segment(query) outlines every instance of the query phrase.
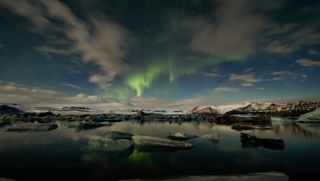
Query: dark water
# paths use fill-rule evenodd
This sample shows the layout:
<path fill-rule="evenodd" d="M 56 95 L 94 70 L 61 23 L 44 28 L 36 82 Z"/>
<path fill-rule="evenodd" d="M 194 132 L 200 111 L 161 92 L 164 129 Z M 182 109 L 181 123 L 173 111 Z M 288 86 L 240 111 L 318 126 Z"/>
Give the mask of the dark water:
<path fill-rule="evenodd" d="M 208 122 L 186 122 L 182 124 L 166 122 L 147 122 L 143 123 L 132 121 L 113 123 L 112 126 L 83 131 L 76 130 L 60 123 L 58 129 L 49 132 L 33 133 L 20 133 L 6 132 L 6 127 L 0 128 L 0 177 L 10 178 L 18 180 L 111 180 L 141 178 L 147 178 L 152 179 L 176 176 L 199 175 L 219 175 L 242 174 L 274 171 L 284 173 L 294 180 L 307 179 L 320 179 L 320 126 L 316 124 L 296 124 L 288 120 L 273 120 L 272 130 L 260 130 L 248 131 L 256 135 L 283 139 L 286 147 L 282 150 L 267 149 L 263 147 L 253 148 L 243 148 L 240 139 L 240 132 L 233 130 L 227 125 L 218 125 Z M 165 137 L 171 133 L 179 131 L 199 135 L 210 133 L 218 133 L 221 139 L 218 143 L 197 138 L 186 141 L 194 145 L 193 149 L 183 150 L 143 150 L 133 149 L 123 153 L 106 153 L 89 151 L 86 147 L 90 136 L 103 134 L 111 130 L 124 131 L 144 135 Z"/>

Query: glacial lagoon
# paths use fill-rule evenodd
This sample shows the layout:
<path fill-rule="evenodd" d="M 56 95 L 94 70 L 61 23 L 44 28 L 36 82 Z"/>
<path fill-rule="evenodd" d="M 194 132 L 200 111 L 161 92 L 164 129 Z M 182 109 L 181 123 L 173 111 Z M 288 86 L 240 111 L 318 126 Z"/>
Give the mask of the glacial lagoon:
<path fill-rule="evenodd" d="M 43 132 L 7 132 L 8 126 L 0 127 L 0 178 L 8 178 L 16 180 L 105 180 L 156 179 L 189 178 L 193 180 L 209 176 L 245 175 L 255 173 L 281 173 L 294 180 L 320 180 L 320 128 L 319 124 L 301 123 L 295 123 L 294 120 L 278 118 L 273 118 L 271 126 L 267 129 L 250 129 L 243 132 L 265 138 L 283 139 L 284 145 L 283 149 L 269 147 L 246 145 L 241 142 L 240 135 L 241 131 L 231 128 L 231 125 L 221 125 L 207 121 L 172 122 L 168 121 L 147 121 L 143 122 L 135 120 L 117 122 L 93 129 L 77 129 L 64 122 L 56 122 L 59 128 Z M 199 136 L 212 133 L 219 135 L 219 140 L 210 140 L 199 137 L 185 140 L 193 145 L 191 149 L 143 149 L 135 146 L 124 151 L 118 152 L 106 152 L 89 149 L 88 140 L 93 136 L 102 136 L 111 131 L 118 131 L 141 135 L 160 137 L 165 138 L 169 135 L 178 132 Z"/>

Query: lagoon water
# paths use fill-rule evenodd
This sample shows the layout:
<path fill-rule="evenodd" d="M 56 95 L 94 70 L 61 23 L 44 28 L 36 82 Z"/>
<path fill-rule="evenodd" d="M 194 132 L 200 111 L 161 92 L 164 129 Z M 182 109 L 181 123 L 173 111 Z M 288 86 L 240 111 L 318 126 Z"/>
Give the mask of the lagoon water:
<path fill-rule="evenodd" d="M 152 179 L 199 175 L 238 175 L 252 173 L 270 172 L 270 171 L 283 173 L 295 180 L 320 180 L 320 124 L 297 124 L 290 120 L 278 119 L 273 119 L 271 130 L 253 130 L 246 132 L 262 137 L 270 137 L 284 140 L 285 148 L 281 150 L 264 148 L 264 147 L 253 148 L 243 147 L 240 138 L 240 132 L 232 129 L 229 125 L 218 125 L 214 123 L 204 121 L 200 122 L 185 122 L 179 123 L 166 121 L 158 122 L 149 122 L 129 121 L 117 122 L 109 126 L 88 130 L 78 130 L 74 128 L 68 128 L 66 124 L 60 122 L 57 129 L 47 132 L 24 133 L 6 132 L 6 127 L 0 128 L 0 178 L 9 178 L 17 180 L 110 180 L 133 179 Z M 165 137 L 176 132 L 183 132 L 191 134 L 202 135 L 208 133 L 217 133 L 221 136 L 219 142 L 214 142 L 198 138 L 191 139 L 186 141 L 193 144 L 193 148 L 184 150 L 165 150 L 161 149 L 143 150 L 135 148 L 126 152 L 116 153 L 95 152 L 87 149 L 89 136 L 102 135 L 109 131 L 122 131 L 142 135 Z"/>

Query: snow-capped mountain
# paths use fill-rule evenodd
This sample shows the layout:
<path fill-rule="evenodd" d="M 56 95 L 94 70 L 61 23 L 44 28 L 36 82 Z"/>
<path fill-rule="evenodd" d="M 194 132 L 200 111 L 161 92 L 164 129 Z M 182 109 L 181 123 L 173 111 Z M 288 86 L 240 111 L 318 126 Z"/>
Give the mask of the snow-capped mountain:
<path fill-rule="evenodd" d="M 213 105 L 202 106 L 196 107 L 190 111 L 190 113 L 197 114 L 204 114 L 202 113 L 211 114 L 219 114 L 242 113 L 265 113 L 279 115 L 294 116 L 298 116 L 305 113 L 312 111 L 319 107 L 320 107 L 320 103 L 318 102 L 313 102 L 300 101 L 296 102 L 293 102 L 277 104 L 278 103 L 264 102 L 247 102 L 238 104 L 217 106 Z"/>
<path fill-rule="evenodd" d="M 274 103 L 262 102 L 253 102 L 251 103 L 247 106 L 243 108 L 239 109 L 239 111 L 246 112 L 256 112 L 275 113 L 284 113 L 305 112 L 309 112 L 315 110 L 318 106 L 319 108 L 320 104 L 319 102 L 313 102 L 299 101 L 297 102 L 293 102 L 278 104 Z"/>
<path fill-rule="evenodd" d="M 193 108 L 191 111 L 188 112 L 195 114 L 218 114 L 216 107 L 217 106 L 212 105 L 208 105 L 206 106 L 201 106 Z"/>
<path fill-rule="evenodd" d="M 248 106 L 250 103 L 245 102 L 245 103 L 234 104 L 230 105 L 221 105 L 219 106 L 213 105 L 199 106 L 194 108 L 190 111 L 188 112 L 195 114 L 209 113 L 220 114 L 225 114 L 227 112 L 238 109 Z"/>

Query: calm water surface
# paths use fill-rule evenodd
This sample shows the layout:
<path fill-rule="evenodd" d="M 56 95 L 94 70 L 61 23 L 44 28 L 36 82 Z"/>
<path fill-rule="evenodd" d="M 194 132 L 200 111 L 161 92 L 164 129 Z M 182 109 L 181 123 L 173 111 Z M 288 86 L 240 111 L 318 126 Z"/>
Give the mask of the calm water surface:
<path fill-rule="evenodd" d="M 290 177 L 298 180 L 303 178 L 320 179 L 320 125 L 314 124 L 296 124 L 289 120 L 274 119 L 271 130 L 260 130 L 248 131 L 258 136 L 283 139 L 285 143 L 285 150 L 274 150 L 261 147 L 255 148 L 243 148 L 240 139 L 240 132 L 232 129 L 227 125 L 219 125 L 208 122 L 186 122 L 182 123 L 158 122 L 145 122 L 129 121 L 113 123 L 113 125 L 90 130 L 80 131 L 73 128 L 68 128 L 64 123 L 59 123 L 58 129 L 49 132 L 25 133 L 6 132 L 6 127 L 0 128 L 0 177 L 10 178 L 18 180 L 110 180 L 144 178 L 150 179 L 192 175 L 224 175 L 274 171 L 284 173 Z M 220 142 L 213 142 L 199 138 L 192 139 L 187 141 L 194 145 L 193 149 L 183 150 L 145 150 L 133 149 L 123 153 L 112 153 L 94 152 L 86 149 L 89 137 L 95 135 L 102 135 L 111 130 L 121 131 L 144 135 L 165 137 L 174 132 L 185 132 L 191 134 L 202 135 L 208 133 L 218 133 L 220 137 Z"/>

